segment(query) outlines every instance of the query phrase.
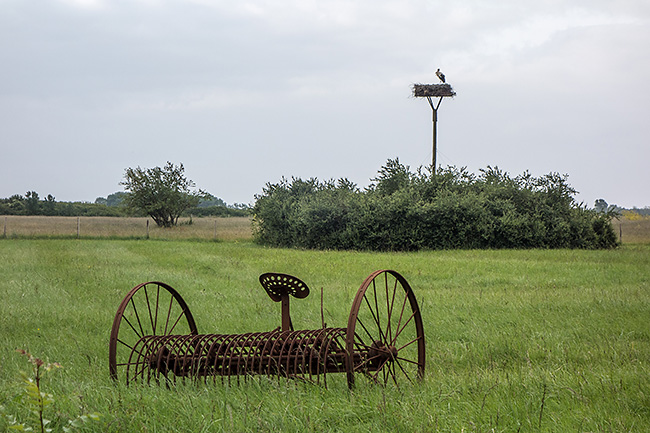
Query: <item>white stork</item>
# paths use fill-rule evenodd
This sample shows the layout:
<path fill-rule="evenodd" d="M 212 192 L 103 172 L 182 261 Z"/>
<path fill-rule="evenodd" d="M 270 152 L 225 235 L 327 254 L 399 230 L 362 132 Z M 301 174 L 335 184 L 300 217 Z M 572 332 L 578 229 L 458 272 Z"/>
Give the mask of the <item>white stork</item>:
<path fill-rule="evenodd" d="M 442 83 L 445 83 L 445 75 L 441 72 L 439 68 L 438 68 L 435 74 L 440 79 Z"/>

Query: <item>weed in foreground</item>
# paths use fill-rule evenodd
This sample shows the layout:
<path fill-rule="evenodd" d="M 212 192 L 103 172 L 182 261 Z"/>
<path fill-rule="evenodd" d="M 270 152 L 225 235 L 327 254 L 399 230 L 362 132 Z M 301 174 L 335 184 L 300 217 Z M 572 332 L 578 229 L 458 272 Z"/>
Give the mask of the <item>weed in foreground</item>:
<path fill-rule="evenodd" d="M 46 409 L 54 403 L 54 395 L 42 391 L 41 380 L 44 374 L 56 368 L 63 368 L 58 362 L 48 364 L 24 350 L 20 349 L 17 352 L 27 357 L 29 362 L 33 365 L 32 370 L 32 376 L 25 372 L 21 372 L 23 383 L 23 393 L 20 397 L 26 408 L 32 416 L 27 423 L 21 423 L 15 415 L 9 415 L 5 413 L 4 407 L 0 406 L 0 414 L 7 424 L 7 428 L 11 430 L 22 431 L 40 431 L 41 433 L 52 432 L 53 428 L 47 427 L 51 424 L 51 420 L 45 418 Z M 81 415 L 74 419 L 68 421 L 68 425 L 61 428 L 65 432 L 71 432 L 75 429 L 90 421 L 97 421 L 101 416 L 97 413 L 92 413 Z"/>

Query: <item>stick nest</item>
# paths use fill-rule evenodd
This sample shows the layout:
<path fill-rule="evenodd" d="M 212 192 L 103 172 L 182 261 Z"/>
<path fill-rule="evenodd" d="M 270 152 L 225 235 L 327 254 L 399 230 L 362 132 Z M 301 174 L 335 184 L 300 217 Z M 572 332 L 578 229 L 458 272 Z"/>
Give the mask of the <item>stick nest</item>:
<path fill-rule="evenodd" d="M 453 89 L 450 84 L 414 84 L 412 87 L 414 97 L 452 97 L 456 95 L 455 91 Z"/>

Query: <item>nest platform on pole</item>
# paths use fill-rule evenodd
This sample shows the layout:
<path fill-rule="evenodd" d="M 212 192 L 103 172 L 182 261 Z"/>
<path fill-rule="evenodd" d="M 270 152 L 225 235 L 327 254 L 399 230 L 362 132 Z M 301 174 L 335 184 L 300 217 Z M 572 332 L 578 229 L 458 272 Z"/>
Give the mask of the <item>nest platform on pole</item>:
<path fill-rule="evenodd" d="M 448 97 L 454 97 L 456 94 L 451 85 L 446 83 L 441 84 L 414 84 L 412 87 L 414 97 L 422 97 L 427 98 L 429 104 L 432 110 L 433 132 L 433 144 L 432 167 L 432 173 L 435 174 L 436 170 L 437 138 L 437 112 L 443 98 Z M 433 98 L 439 98 L 436 104 L 432 98 Z"/>

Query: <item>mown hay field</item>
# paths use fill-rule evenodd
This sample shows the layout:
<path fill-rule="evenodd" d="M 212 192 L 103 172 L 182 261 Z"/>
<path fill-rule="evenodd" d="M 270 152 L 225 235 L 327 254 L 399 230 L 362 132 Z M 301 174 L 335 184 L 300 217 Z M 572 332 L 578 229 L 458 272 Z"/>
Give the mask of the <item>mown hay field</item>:
<path fill-rule="evenodd" d="M 124 239 L 5 239 L 0 239 L 0 402 L 3 412 L 32 425 L 34 420 L 20 397 L 23 382 L 19 373 L 31 367 L 15 349 L 26 349 L 49 362 L 57 361 L 64 367 L 48 373 L 41 384 L 55 399 L 45 412 L 56 432 L 81 413 L 100 412 L 103 417 L 86 425 L 83 431 L 309 432 L 328 431 L 363 432 L 427 431 L 470 432 L 650 431 L 650 245 L 627 245 L 608 251 L 543 250 L 435 251 L 411 253 L 381 253 L 264 248 L 249 241 L 199 242 L 188 240 Z M 312 288 L 311 296 L 290 303 L 295 327 L 316 330 L 321 324 L 320 291 L 323 287 L 325 320 L 329 326 L 345 326 L 355 294 L 364 278 L 377 268 L 398 270 L 411 283 L 421 308 L 426 340 L 426 370 L 424 382 L 377 385 L 360 376 L 354 391 L 348 391 L 345 375 L 328 375 L 328 387 L 272 377 L 251 377 L 207 384 L 187 382 L 171 386 L 113 384 L 108 375 L 108 345 L 110 328 L 118 305 L 129 289 L 143 281 L 160 280 L 177 289 L 188 303 L 201 333 L 238 333 L 271 330 L 280 325 L 280 306 L 270 300 L 256 279 L 268 270 L 296 275 Z M 7 427 L 8 419 L 0 417 L 0 431 Z"/>
<path fill-rule="evenodd" d="M 68 237 L 95 238 L 99 237 L 114 238 L 186 239 L 231 240 L 244 240 L 252 238 L 252 232 L 251 219 L 246 217 L 207 218 L 180 218 L 177 226 L 170 228 L 161 228 L 156 226 L 151 219 L 143 217 L 69 217 L 47 216 L 1 216 L 0 221 L 2 228 L 2 235 L 9 238 L 26 237 Z"/>
<path fill-rule="evenodd" d="M 622 218 L 613 220 L 614 229 L 617 234 L 624 244 L 630 244 L 641 243 L 645 244 L 650 243 L 650 217 L 641 217 L 634 219 Z"/>

